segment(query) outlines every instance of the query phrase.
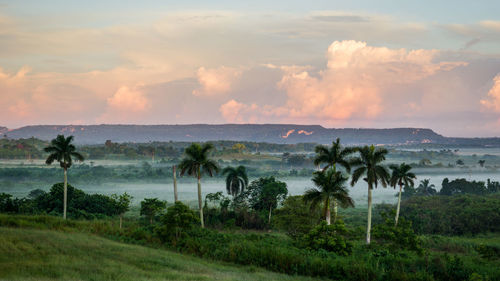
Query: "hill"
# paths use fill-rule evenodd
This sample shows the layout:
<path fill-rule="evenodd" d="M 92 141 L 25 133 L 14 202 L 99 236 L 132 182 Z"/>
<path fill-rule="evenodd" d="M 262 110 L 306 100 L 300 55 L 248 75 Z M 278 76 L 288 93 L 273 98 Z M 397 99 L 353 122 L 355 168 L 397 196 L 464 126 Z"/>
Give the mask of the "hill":
<path fill-rule="evenodd" d="M 251 267 L 241 267 L 225 265 L 167 251 L 132 245 L 119 243 L 88 234 L 59 232 L 46 230 L 20 229 L 0 227 L 1 244 L 0 249 L 0 280 L 129 280 L 133 281 L 140 280 L 314 280 L 310 278 L 296 277 L 274 273 Z"/>
<path fill-rule="evenodd" d="M 216 125 L 194 124 L 192 125 L 69 125 L 65 126 L 59 125 L 44 125 L 23 127 L 6 132 L 7 137 L 16 139 L 33 137 L 45 140 L 50 140 L 58 134 L 74 135 L 77 144 L 101 144 L 108 140 L 115 142 L 138 142 L 142 143 L 153 141 L 206 141 L 225 140 L 263 142 L 292 144 L 299 143 L 318 143 L 327 144 L 339 136 L 344 143 L 355 145 L 364 144 L 409 144 L 432 143 L 444 143 L 448 142 L 446 138 L 429 129 L 415 128 L 367 129 L 343 128 L 344 129 L 327 128 L 317 125 L 269 124 L 234 124 Z"/>

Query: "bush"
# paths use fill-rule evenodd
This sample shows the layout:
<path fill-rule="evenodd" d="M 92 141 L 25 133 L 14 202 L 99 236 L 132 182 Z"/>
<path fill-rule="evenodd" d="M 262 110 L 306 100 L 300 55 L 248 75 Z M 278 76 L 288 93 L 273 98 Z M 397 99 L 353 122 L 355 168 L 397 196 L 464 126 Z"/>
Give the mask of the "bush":
<path fill-rule="evenodd" d="M 161 222 L 160 226 L 156 228 L 155 232 L 163 242 L 169 242 L 173 245 L 176 246 L 179 241 L 180 240 L 186 237 L 188 231 L 195 225 L 197 226 L 199 223 L 199 219 L 197 215 L 194 211 L 190 210 L 188 206 L 178 201 L 175 204 L 167 209 L 167 214 L 163 215 L 160 220 Z"/>
<path fill-rule="evenodd" d="M 386 219 L 384 223 L 375 225 L 372 231 L 372 234 L 376 242 L 379 244 L 394 250 L 399 249 L 406 249 L 416 251 L 420 253 L 423 251 L 421 239 L 415 234 L 412 228 L 411 222 L 408 221 L 400 217 L 397 226 L 395 226 L 394 218 L 395 212 L 381 214 Z"/>
<path fill-rule="evenodd" d="M 305 234 L 301 240 L 303 245 L 308 249 L 315 250 L 324 250 L 335 253 L 339 255 L 346 256 L 352 254 L 352 245 L 345 237 L 347 230 L 342 220 L 338 219 L 332 225 L 328 225 L 323 220 L 319 225 L 312 229 L 309 233 Z"/>
<path fill-rule="evenodd" d="M 500 195 L 496 194 L 487 196 L 469 195 L 441 196 L 419 197 L 414 197 L 401 203 L 401 216 L 412 222 L 413 227 L 416 232 L 422 234 L 435 234 L 454 235 L 475 234 L 493 232 L 500 232 L 500 224 Z"/>

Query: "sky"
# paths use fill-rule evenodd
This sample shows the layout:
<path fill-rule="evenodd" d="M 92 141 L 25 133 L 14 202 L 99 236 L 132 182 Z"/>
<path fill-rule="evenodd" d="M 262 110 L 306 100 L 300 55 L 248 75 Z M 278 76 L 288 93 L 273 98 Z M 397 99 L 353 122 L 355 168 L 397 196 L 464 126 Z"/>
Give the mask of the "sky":
<path fill-rule="evenodd" d="M 500 137 L 500 1 L 388 1 L 292 1 L 193 1 L 67 1 L 10 1 L 0 0 L 0 126 L 15 128 L 27 125 L 50 124 L 115 124 L 270 123 L 317 124 L 330 128 L 369 128 L 419 127 L 432 129 L 445 136 L 470 137 Z"/>

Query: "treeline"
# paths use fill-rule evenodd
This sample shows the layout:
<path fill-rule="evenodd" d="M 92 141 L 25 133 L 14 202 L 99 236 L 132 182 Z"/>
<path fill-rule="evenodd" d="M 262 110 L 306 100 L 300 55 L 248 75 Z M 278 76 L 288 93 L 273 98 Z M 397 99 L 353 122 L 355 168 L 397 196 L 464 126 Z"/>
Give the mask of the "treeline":
<path fill-rule="evenodd" d="M 12 198 L 11 194 L 0 193 L 0 213 L 25 214 L 45 214 L 58 216 L 63 213 L 63 201 L 60 199 L 63 198 L 63 183 L 53 184 L 49 192 L 38 189 L 32 190 L 28 196 L 24 198 Z M 128 210 L 129 200 L 124 209 L 122 200 L 120 202 L 120 196 L 108 196 L 100 194 L 88 194 L 70 185 L 67 186 L 68 206 L 68 213 L 70 218 L 79 219 L 92 219 L 116 216 L 122 214 Z M 125 193 L 125 197 L 129 196 Z"/>
<path fill-rule="evenodd" d="M 84 154 L 86 159 L 142 159 L 146 158 L 165 159 L 172 159 L 181 157 L 186 147 L 190 146 L 192 142 L 160 142 L 138 143 L 116 143 L 109 140 L 101 145 L 83 145 L 78 148 Z M 258 153 L 262 152 L 271 153 L 312 152 L 317 144 L 311 143 L 285 144 L 267 143 L 263 142 L 211 141 L 215 148 L 215 154 L 220 156 L 233 153 Z M 40 159 L 46 156 L 42 149 L 49 143 L 35 138 L 23 139 L 12 139 L 4 138 L 0 140 L 0 159 Z"/>
<path fill-rule="evenodd" d="M 458 178 L 450 181 L 448 178 L 444 178 L 441 185 L 439 192 L 435 189 L 435 185 L 430 183 L 429 179 L 421 180 L 419 186 L 415 188 L 413 185 L 405 185 L 401 196 L 405 199 L 415 196 L 428 196 L 441 195 L 445 196 L 469 194 L 480 195 L 494 194 L 500 192 L 500 182 L 496 181 L 492 181 L 488 178 L 486 182 L 482 181 L 468 181 L 464 178 Z"/>

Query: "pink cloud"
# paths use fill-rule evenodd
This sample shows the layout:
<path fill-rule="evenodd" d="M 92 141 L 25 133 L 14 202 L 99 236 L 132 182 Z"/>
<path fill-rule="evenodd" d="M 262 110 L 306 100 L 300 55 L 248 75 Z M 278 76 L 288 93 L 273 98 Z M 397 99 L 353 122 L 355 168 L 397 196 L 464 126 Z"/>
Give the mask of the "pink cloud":
<path fill-rule="evenodd" d="M 306 122 L 310 120 L 319 120 L 324 124 L 333 124 L 355 118 L 369 120 L 378 117 L 385 109 L 385 103 L 388 90 L 396 85 L 406 85 L 430 76 L 440 71 L 447 71 L 459 66 L 467 64 L 462 62 L 434 62 L 439 52 L 435 50 L 418 50 L 394 49 L 368 46 L 365 42 L 350 41 L 335 41 L 329 47 L 327 53 L 327 69 L 311 74 L 307 67 L 293 66 L 279 67 L 283 72 L 283 77 L 277 86 L 286 92 L 287 98 L 284 106 L 253 106 L 253 110 L 233 100 L 233 104 L 238 104 L 239 111 L 232 111 L 231 119 L 246 120 L 251 118 L 255 119 L 256 114 L 274 117 L 281 122 Z M 270 68 L 279 68 L 270 64 Z"/>
<path fill-rule="evenodd" d="M 500 112 L 500 74 L 498 74 L 493 80 L 494 83 L 492 87 L 489 91 L 486 99 L 479 100 L 481 104 L 485 109 L 490 110 L 496 112 Z"/>
<path fill-rule="evenodd" d="M 213 96 L 227 93 L 230 91 L 233 84 L 241 75 L 241 70 L 233 68 L 223 66 L 216 68 L 208 69 L 204 67 L 200 67 L 197 72 L 197 79 L 201 86 L 201 88 L 193 90 L 193 95 L 198 96 Z"/>

